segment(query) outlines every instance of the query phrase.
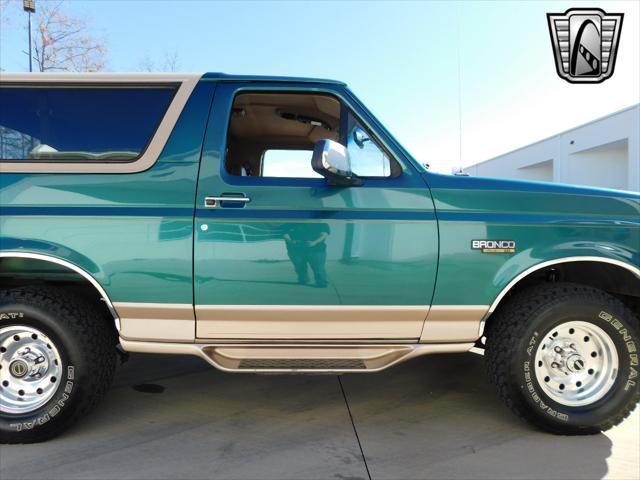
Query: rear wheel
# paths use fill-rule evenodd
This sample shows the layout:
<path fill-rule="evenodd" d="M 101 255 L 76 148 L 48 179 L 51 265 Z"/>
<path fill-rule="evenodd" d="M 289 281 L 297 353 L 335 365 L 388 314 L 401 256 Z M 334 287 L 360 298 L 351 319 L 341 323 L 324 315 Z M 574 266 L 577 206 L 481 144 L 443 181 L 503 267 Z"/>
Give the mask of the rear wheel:
<path fill-rule="evenodd" d="M 62 290 L 50 288 L 21 288 L 0 292 L 0 443 L 29 443 L 42 441 L 60 434 L 95 405 L 110 385 L 115 367 L 115 334 L 105 320 L 103 312 L 95 306 Z"/>
<path fill-rule="evenodd" d="M 640 397 L 638 382 L 638 350 L 640 339 L 638 319 L 622 302 L 600 290 L 580 285 L 555 283 L 534 287 L 513 297 L 497 312 L 489 325 L 485 355 L 489 377 L 496 386 L 503 401 L 519 416 L 548 431 L 561 434 L 590 434 L 606 430 L 620 423 L 635 407 Z"/>

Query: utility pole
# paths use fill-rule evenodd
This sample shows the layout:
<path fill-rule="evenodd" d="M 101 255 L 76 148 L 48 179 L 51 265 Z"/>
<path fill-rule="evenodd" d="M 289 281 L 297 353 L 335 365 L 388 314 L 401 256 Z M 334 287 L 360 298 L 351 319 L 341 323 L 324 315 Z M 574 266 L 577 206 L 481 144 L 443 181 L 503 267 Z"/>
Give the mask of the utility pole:
<path fill-rule="evenodd" d="M 34 14 L 36 10 L 35 5 L 35 0 L 23 0 L 23 8 L 28 14 L 28 30 L 29 52 L 29 72 L 32 72 L 32 36 L 31 15 L 33 12 Z"/>

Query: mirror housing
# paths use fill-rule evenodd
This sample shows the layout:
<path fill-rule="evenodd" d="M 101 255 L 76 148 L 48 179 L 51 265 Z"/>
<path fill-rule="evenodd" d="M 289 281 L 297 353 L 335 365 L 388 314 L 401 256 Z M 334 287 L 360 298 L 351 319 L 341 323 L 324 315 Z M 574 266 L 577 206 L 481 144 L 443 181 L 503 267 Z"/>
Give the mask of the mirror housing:
<path fill-rule="evenodd" d="M 353 137 L 354 143 L 361 149 L 363 149 L 365 145 L 365 142 L 370 141 L 370 139 L 366 133 L 365 131 L 358 127 L 356 127 L 353 131 L 352 135 Z"/>
<path fill-rule="evenodd" d="M 352 172 L 347 149 L 341 144 L 332 140 L 324 139 L 315 143 L 311 163 L 312 169 L 326 178 L 329 185 L 340 186 L 355 186 L 362 185 L 363 181 Z"/>

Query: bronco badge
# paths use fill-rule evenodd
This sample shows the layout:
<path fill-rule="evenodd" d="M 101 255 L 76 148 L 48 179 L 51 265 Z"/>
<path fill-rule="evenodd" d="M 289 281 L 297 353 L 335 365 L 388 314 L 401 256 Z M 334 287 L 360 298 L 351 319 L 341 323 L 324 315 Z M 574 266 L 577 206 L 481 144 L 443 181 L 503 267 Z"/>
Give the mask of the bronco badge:
<path fill-rule="evenodd" d="M 516 242 L 513 240 L 472 240 L 471 244 L 471 248 L 475 250 L 482 250 L 482 253 L 516 253 Z"/>

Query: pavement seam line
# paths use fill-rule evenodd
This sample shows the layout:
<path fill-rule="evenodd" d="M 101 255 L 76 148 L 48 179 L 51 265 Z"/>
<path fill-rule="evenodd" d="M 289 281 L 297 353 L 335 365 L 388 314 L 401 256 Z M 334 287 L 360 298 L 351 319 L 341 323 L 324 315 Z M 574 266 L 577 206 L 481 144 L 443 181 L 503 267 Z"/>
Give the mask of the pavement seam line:
<path fill-rule="evenodd" d="M 341 376 L 337 376 L 337 378 L 345 403 L 347 410 L 352 426 L 358 445 L 363 461 L 366 471 L 368 479 L 372 480 L 371 474 L 368 465 L 363 449 L 357 430 L 351 410 L 349 404 L 344 387 L 341 380 Z"/>

